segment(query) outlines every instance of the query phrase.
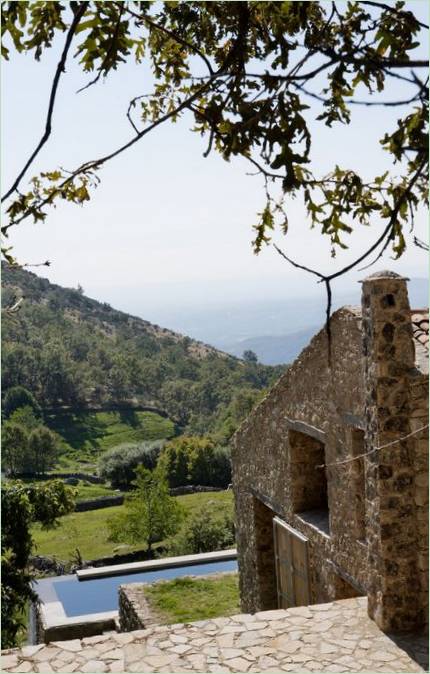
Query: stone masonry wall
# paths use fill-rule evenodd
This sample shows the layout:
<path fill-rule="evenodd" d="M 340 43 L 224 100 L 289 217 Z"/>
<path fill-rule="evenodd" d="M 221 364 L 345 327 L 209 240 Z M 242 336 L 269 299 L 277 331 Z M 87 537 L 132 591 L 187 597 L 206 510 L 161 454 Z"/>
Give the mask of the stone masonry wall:
<path fill-rule="evenodd" d="M 237 539 L 242 609 L 251 612 L 262 610 L 260 583 L 267 583 L 258 567 L 258 544 L 255 527 L 254 498 L 267 505 L 272 511 L 308 538 L 312 602 L 322 602 L 339 598 L 339 569 L 364 589 L 367 585 L 366 558 L 366 545 L 357 539 L 352 523 L 355 519 L 355 506 L 351 503 L 349 482 L 345 478 L 349 471 L 344 467 L 327 468 L 330 535 L 318 530 L 293 510 L 293 486 L 290 476 L 290 440 L 297 431 L 316 438 L 324 447 L 325 462 L 330 463 L 350 456 L 353 429 L 364 427 L 364 383 L 362 367 L 362 346 L 360 316 L 353 308 L 344 308 L 333 314 L 332 321 L 331 366 L 329 369 L 327 336 L 324 330 L 318 334 L 260 404 L 253 411 L 236 434 L 232 453 L 233 475 L 237 521 Z"/>
<path fill-rule="evenodd" d="M 418 573 L 420 584 L 420 597 L 424 619 L 424 625 L 428 628 L 429 604 L 428 587 L 429 513 L 429 447 L 428 429 L 414 435 L 414 468 L 415 478 L 414 482 L 415 496 L 415 509 L 417 533 Z M 411 398 L 413 402 L 413 408 L 411 412 L 410 426 L 412 431 L 417 431 L 428 424 L 428 402 L 429 396 L 427 376 L 419 375 L 414 377 L 411 383 Z"/>
<path fill-rule="evenodd" d="M 398 442 L 399 438 L 410 435 L 412 410 L 410 384 L 415 374 L 415 355 L 406 280 L 390 272 L 381 272 L 365 279 L 363 283 L 363 318 L 366 394 L 366 447 L 369 453 L 366 476 L 366 507 L 369 521 L 368 532 L 368 559 L 369 571 L 368 604 L 369 614 L 383 630 L 393 631 L 412 630 L 422 625 L 424 618 L 420 601 L 420 583 L 418 573 L 418 542 L 415 500 L 415 439 L 410 437 Z"/>
<path fill-rule="evenodd" d="M 149 606 L 144 596 L 141 583 L 132 583 L 119 586 L 119 618 L 120 630 L 124 632 L 143 629 L 154 622 L 150 614 Z"/>

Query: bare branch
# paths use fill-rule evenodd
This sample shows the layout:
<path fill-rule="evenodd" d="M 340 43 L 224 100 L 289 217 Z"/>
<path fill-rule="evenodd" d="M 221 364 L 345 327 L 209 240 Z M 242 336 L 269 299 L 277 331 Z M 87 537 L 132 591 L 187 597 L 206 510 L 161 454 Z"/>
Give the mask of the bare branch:
<path fill-rule="evenodd" d="M 280 255 L 293 266 L 296 268 L 303 270 L 316 276 L 322 280 L 325 280 L 326 277 L 321 273 L 304 265 L 299 264 L 287 256 L 276 244 L 272 244 L 273 246 Z"/>
<path fill-rule="evenodd" d="M 420 100 L 420 95 L 419 93 L 408 99 L 396 101 L 364 101 L 351 99 L 346 102 L 351 105 L 372 106 L 376 106 L 393 107 L 407 105 L 415 101 Z M 308 90 L 302 85 L 292 82 L 293 86 L 301 91 L 306 95 L 321 102 L 326 103 L 329 99 L 325 98 L 322 96 Z"/>
<path fill-rule="evenodd" d="M 73 171 L 48 197 L 39 201 L 36 205 L 39 209 L 52 202 L 55 197 L 71 182 L 79 175 L 98 169 L 108 161 L 118 156 L 131 147 L 154 129 L 186 108 L 190 108 L 191 104 L 217 79 L 219 73 L 215 73 L 212 78 L 208 80 L 200 87 L 193 94 L 183 101 L 175 108 L 164 115 L 144 129 L 138 132 L 135 137 L 112 152 L 100 158 L 86 162 Z M 2 232 L 6 234 L 9 228 L 18 224 L 27 218 L 31 213 L 27 210 L 18 219 L 11 222 L 2 228 Z"/>
<path fill-rule="evenodd" d="M 1 201 L 6 200 L 18 187 L 20 182 L 27 170 L 34 160 L 48 139 L 51 133 L 51 128 L 52 118 L 55 102 L 59 81 L 62 74 L 65 70 L 65 66 L 68 54 L 74 34 L 78 25 L 88 6 L 89 2 L 83 2 L 79 7 L 69 28 L 60 60 L 57 66 L 53 81 L 49 100 L 48 109 L 44 133 L 36 148 L 33 152 L 21 171 L 18 175 L 10 189 L 6 192 Z"/>
<path fill-rule="evenodd" d="M 429 244 L 419 239 L 418 237 L 414 236 L 414 237 L 413 241 L 416 246 L 428 252 L 429 250 Z"/>

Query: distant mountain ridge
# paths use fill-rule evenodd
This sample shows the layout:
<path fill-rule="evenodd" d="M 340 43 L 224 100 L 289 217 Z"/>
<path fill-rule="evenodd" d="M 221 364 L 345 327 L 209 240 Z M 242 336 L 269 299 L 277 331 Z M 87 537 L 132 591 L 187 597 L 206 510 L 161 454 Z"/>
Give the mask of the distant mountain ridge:
<path fill-rule="evenodd" d="M 201 433 L 220 431 L 227 437 L 266 387 L 276 380 L 282 370 L 252 363 L 246 363 L 213 347 L 142 319 L 114 309 L 109 305 L 86 297 L 82 290 L 63 288 L 26 270 L 2 265 L 3 306 L 9 306 L 22 296 L 25 298 L 16 314 L 3 313 L 2 384 L 4 394 L 10 386 L 21 385 L 31 390 L 44 408 L 74 408 L 85 409 L 114 406 L 151 406 L 165 411 L 172 419 L 189 432 Z"/>
<path fill-rule="evenodd" d="M 228 347 L 228 352 L 240 358 L 246 350 L 252 350 L 257 356 L 259 361 L 267 365 L 274 365 L 292 363 L 302 350 L 309 342 L 313 335 L 317 333 L 321 326 L 316 325 L 306 329 L 280 336 L 263 336 L 241 340 L 237 342 L 234 346 Z"/>
<path fill-rule="evenodd" d="M 297 302 L 297 318 L 294 311 L 290 306 L 291 300 L 286 302 L 289 319 L 289 323 L 293 328 L 295 321 L 298 328 L 306 321 L 306 315 L 310 324 L 306 328 L 289 331 L 284 334 L 274 334 L 258 335 L 246 338 L 233 340 L 215 340 L 214 343 L 233 355 L 240 357 L 246 349 L 254 351 L 260 362 L 269 365 L 287 364 L 293 362 L 310 340 L 323 326 L 324 318 L 323 313 L 325 309 L 323 297 L 318 305 L 314 300 L 303 301 L 301 312 Z M 411 308 L 423 308 L 428 306 L 428 300 L 429 288 L 427 279 L 412 278 L 408 283 L 408 289 Z M 334 303 L 335 309 L 346 305 L 360 305 L 360 299 L 359 292 L 337 295 Z M 261 318 L 260 322 L 267 326 L 271 322 Z M 282 305 L 278 311 L 282 315 Z"/>

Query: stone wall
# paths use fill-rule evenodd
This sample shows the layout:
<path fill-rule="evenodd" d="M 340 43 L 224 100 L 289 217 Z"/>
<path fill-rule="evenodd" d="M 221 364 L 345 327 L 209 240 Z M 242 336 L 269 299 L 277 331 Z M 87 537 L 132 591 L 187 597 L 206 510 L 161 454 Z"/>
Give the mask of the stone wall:
<path fill-rule="evenodd" d="M 79 480 L 83 480 L 95 484 L 100 484 L 104 483 L 104 479 L 95 475 L 77 472 L 53 472 L 51 473 L 36 475 L 29 473 L 22 473 L 15 476 L 17 478 L 30 478 L 35 481 L 39 480 L 54 479 L 61 479 L 74 478 Z"/>
<path fill-rule="evenodd" d="M 124 494 L 119 494 L 117 495 L 109 495 L 96 498 L 92 499 L 88 499 L 77 502 L 75 506 L 75 512 L 82 512 L 122 505 L 124 501 Z"/>
<path fill-rule="evenodd" d="M 249 612 L 277 607 L 273 594 L 274 572 L 269 560 L 271 554 L 268 523 L 276 514 L 308 540 L 309 572 L 312 604 L 368 593 L 370 615 L 385 629 L 412 629 L 423 623 L 428 599 L 428 471 L 428 446 L 422 433 L 397 442 L 401 438 L 426 424 L 427 404 L 423 373 L 415 361 L 410 312 L 405 281 L 389 272 L 367 278 L 363 285 L 363 311 L 346 306 L 332 315 L 330 354 L 327 333 L 321 331 L 240 427 L 234 438 L 232 460 L 236 510 L 238 559 L 242 609 Z"/>
<path fill-rule="evenodd" d="M 355 520 L 355 507 L 351 500 L 350 468 L 344 466 L 327 468 L 329 523 L 330 536 L 323 532 L 300 515 L 293 506 L 295 493 L 299 490 L 300 470 L 296 471 L 295 480 L 291 479 L 295 454 L 290 452 L 292 445 L 296 444 L 298 433 L 307 436 L 316 453 L 313 458 L 319 463 L 323 454 L 328 464 L 351 456 L 352 432 L 364 426 L 364 394 L 360 313 L 351 308 L 343 308 L 332 316 L 331 362 L 329 367 L 327 332 L 321 331 L 242 425 L 235 437 L 232 457 L 237 527 L 237 539 L 242 609 L 249 612 L 262 610 L 261 576 L 257 573 L 258 544 L 254 511 L 254 498 L 264 503 L 270 510 L 308 538 L 312 602 L 323 602 L 339 598 L 339 571 L 353 579 L 364 592 L 367 585 L 366 546 L 356 535 L 353 524 Z M 311 459 L 307 456 L 307 469 Z"/>
<path fill-rule="evenodd" d="M 424 621 L 418 572 L 418 548 L 415 473 L 415 438 L 410 436 L 412 431 L 411 420 L 415 404 L 411 398 L 411 383 L 416 379 L 415 353 L 412 335 L 411 313 L 408 298 L 406 280 L 391 272 L 380 272 L 363 281 L 363 318 L 366 394 L 366 447 L 369 452 L 366 480 L 366 508 L 369 520 L 368 533 L 368 557 L 369 573 L 368 602 L 369 614 L 383 631 L 411 631 L 421 626 Z"/>
<path fill-rule="evenodd" d="M 428 629 L 429 605 L 428 589 L 429 531 L 429 454 L 428 429 L 414 435 L 414 471 L 415 475 L 414 484 L 416 525 L 417 529 L 417 557 L 418 575 L 420 583 L 420 602 L 422 607 L 424 624 Z M 411 397 L 413 404 L 410 422 L 411 430 L 416 432 L 428 424 L 428 402 L 429 398 L 428 383 L 428 377 L 416 375 L 411 382 Z"/>
<path fill-rule="evenodd" d="M 142 629 L 155 622 L 151 614 L 148 603 L 144 596 L 143 587 L 142 583 L 132 583 L 119 586 L 119 620 L 120 630 L 124 632 Z"/>

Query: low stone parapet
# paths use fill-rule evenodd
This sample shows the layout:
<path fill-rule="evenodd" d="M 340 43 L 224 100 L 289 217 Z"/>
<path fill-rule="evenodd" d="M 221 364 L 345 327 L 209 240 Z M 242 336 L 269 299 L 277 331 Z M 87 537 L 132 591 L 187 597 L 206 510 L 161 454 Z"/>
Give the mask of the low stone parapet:
<path fill-rule="evenodd" d="M 149 605 L 144 595 L 142 583 L 131 583 L 119 586 L 119 623 L 121 632 L 126 632 L 136 630 L 143 629 L 156 622 L 151 614 Z"/>

